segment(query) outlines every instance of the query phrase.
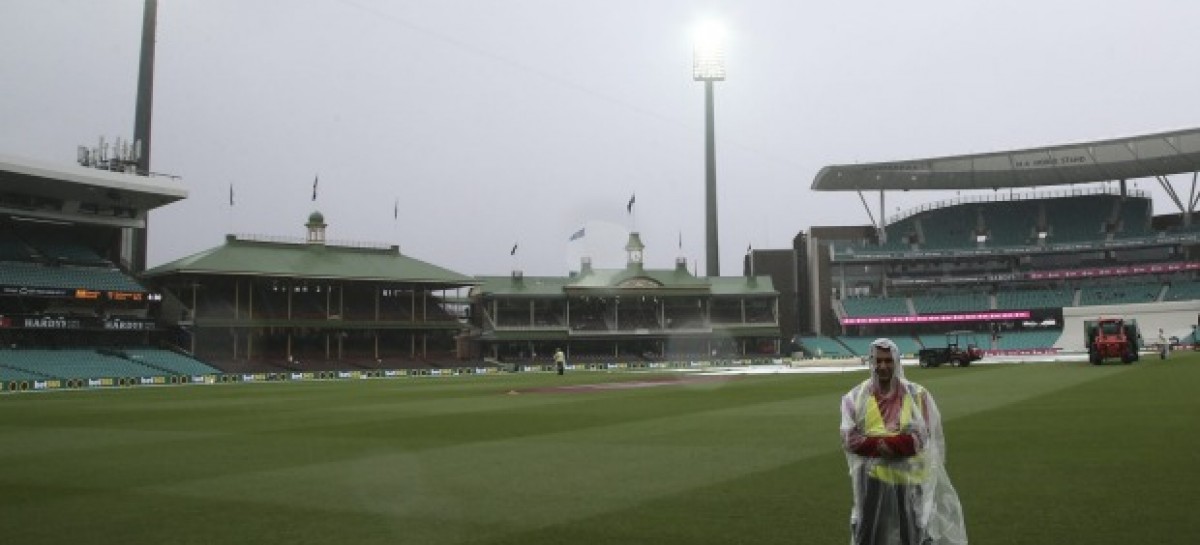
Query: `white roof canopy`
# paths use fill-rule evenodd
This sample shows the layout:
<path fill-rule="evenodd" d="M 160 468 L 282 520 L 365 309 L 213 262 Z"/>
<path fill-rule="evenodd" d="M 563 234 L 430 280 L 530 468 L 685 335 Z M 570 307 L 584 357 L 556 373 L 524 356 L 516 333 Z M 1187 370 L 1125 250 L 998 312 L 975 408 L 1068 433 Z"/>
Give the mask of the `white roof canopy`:
<path fill-rule="evenodd" d="M 113 172 L 84 167 L 73 164 L 54 164 L 23 158 L 0 155 L 0 190 L 67 200 L 89 200 L 101 198 L 123 203 L 140 210 L 148 210 L 187 198 L 188 192 L 177 180 L 159 176 L 141 176 L 128 173 Z"/>
<path fill-rule="evenodd" d="M 854 165 L 835 165 L 822 168 L 814 180 L 812 189 L 826 191 L 895 190 L 970 190 L 1046 186 L 1144 178 L 1200 171 L 1200 129 L 1185 130 L 1117 139 L 991 153 Z"/>

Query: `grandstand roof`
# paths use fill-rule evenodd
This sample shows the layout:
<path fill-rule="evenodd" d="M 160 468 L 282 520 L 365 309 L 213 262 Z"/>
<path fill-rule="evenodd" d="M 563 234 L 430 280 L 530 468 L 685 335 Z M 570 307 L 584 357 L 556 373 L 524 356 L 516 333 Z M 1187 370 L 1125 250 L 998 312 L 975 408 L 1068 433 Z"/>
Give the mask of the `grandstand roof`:
<path fill-rule="evenodd" d="M 150 210 L 186 198 L 189 192 L 177 181 L 166 177 L 153 177 L 94 169 L 72 164 L 58 164 L 41 162 L 24 158 L 0 155 L 0 186 L 8 193 L 28 194 L 72 201 L 88 202 L 97 200 L 118 201 L 123 205 L 141 210 Z"/>
<path fill-rule="evenodd" d="M 1200 171 L 1200 129 L 1184 130 L 1123 138 L 990 153 L 852 165 L 834 165 L 821 168 L 814 180 L 811 189 L 827 191 L 886 190 L 970 190 L 1046 186 L 1142 178 Z"/>
<path fill-rule="evenodd" d="M 403 255 L 397 247 L 383 248 L 363 248 L 347 246 L 272 242 L 239 239 L 233 235 L 228 235 L 225 244 L 154 268 L 142 274 L 146 277 L 158 277 L 176 274 L 198 274 L 244 276 L 256 276 L 440 284 L 452 286 L 465 286 L 479 283 L 471 277 Z"/>

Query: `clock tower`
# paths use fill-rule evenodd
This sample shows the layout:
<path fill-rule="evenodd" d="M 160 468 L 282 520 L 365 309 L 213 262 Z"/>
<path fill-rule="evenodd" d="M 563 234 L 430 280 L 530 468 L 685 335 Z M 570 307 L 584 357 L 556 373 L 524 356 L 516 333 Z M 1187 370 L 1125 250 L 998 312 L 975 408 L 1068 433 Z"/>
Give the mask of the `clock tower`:
<path fill-rule="evenodd" d="M 627 244 L 625 248 L 627 252 L 627 267 L 639 269 L 643 268 L 643 255 L 644 245 L 641 241 L 638 232 L 631 232 Z"/>

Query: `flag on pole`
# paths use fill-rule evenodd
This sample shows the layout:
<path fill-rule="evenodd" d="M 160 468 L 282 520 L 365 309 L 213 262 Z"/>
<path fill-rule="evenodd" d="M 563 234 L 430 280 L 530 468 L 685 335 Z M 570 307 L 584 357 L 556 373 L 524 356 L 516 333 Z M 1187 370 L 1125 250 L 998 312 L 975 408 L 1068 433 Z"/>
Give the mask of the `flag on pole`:
<path fill-rule="evenodd" d="M 314 178 L 312 193 L 312 201 L 315 201 L 317 198 L 318 183 L 319 179 L 319 175 L 316 175 Z"/>
<path fill-rule="evenodd" d="M 627 204 L 627 213 L 631 213 L 634 205 L 636 201 L 636 194 L 631 194 L 631 196 Z"/>
<path fill-rule="evenodd" d="M 234 194 L 234 189 L 232 183 L 230 183 L 229 192 L 229 204 L 231 207 L 235 205 Z"/>
<path fill-rule="evenodd" d="M 575 232 L 569 237 L 569 241 L 574 241 L 581 238 L 585 237 L 585 228 L 582 228 Z"/>
<path fill-rule="evenodd" d="M 395 201 L 394 206 L 394 219 L 398 219 L 398 197 Z"/>
<path fill-rule="evenodd" d="M 678 246 L 679 249 L 682 249 L 682 231 L 679 231 Z"/>
<path fill-rule="evenodd" d="M 518 244 L 516 243 L 515 242 L 510 252 L 510 255 L 515 255 L 517 251 L 518 247 Z"/>

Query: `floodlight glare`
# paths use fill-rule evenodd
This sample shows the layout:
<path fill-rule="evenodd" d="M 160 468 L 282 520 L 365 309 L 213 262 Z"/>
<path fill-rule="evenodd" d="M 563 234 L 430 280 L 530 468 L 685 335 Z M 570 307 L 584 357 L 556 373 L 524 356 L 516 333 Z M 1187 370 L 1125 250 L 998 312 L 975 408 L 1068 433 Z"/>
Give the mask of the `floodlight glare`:
<path fill-rule="evenodd" d="M 706 275 L 710 277 L 720 277 L 719 262 L 718 220 L 716 196 L 716 171 L 714 106 L 713 88 L 715 81 L 723 81 L 726 77 L 724 53 L 725 30 L 721 24 L 709 21 L 697 26 L 694 36 L 693 80 L 704 82 L 705 92 L 705 166 L 706 176 L 705 189 Z"/>
<path fill-rule="evenodd" d="M 725 29 L 717 22 L 706 22 L 697 27 L 695 35 L 694 47 L 693 80 L 698 81 L 723 81 L 726 77 L 724 53 Z"/>

